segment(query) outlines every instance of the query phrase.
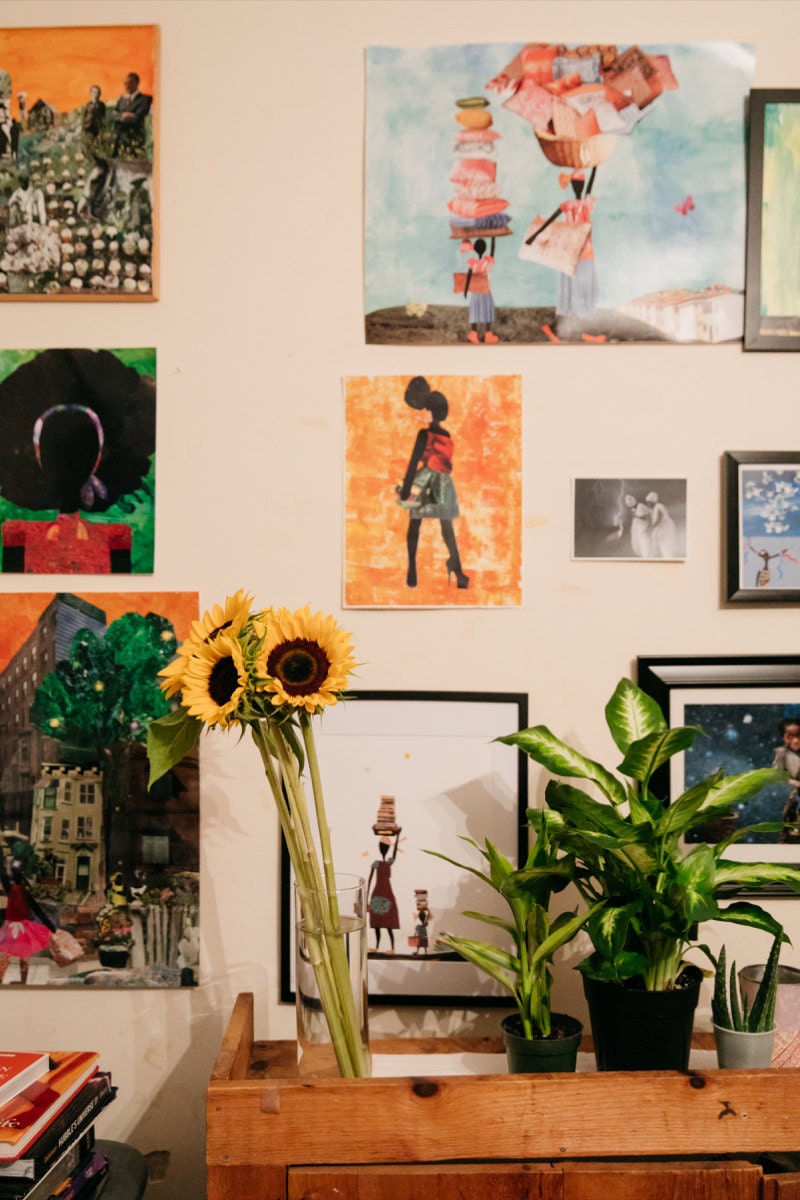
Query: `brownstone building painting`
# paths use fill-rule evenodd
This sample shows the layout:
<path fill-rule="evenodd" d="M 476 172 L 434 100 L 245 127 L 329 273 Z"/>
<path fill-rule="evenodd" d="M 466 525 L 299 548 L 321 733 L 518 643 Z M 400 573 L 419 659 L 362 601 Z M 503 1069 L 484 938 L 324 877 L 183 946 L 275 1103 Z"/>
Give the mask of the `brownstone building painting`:
<path fill-rule="evenodd" d="M 198 763 L 196 752 L 148 791 L 147 725 L 169 709 L 158 685 L 158 670 L 170 661 L 198 611 L 194 593 L 79 594 L 61 593 L 0 596 L 0 877 L 8 919 L 0 923 L 0 981 L 57 986 L 185 986 L 196 982 L 198 934 Z M 15 941 L 12 935 L 21 918 L 31 937 Z M 32 949 L 45 938 L 42 926 L 50 933 L 47 946 Z"/>

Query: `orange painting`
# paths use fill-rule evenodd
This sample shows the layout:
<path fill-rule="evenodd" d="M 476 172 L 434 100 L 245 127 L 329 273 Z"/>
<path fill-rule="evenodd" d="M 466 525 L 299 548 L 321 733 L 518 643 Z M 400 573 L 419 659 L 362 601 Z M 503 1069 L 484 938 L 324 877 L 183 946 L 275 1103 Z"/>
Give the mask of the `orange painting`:
<path fill-rule="evenodd" d="M 41 300 L 88 301 L 151 301 L 157 298 L 157 152 L 159 101 L 158 56 L 159 28 L 153 25 L 0 28 L 0 168 L 5 180 L 0 196 L 0 301 Z"/>
<path fill-rule="evenodd" d="M 64 113 L 87 103 L 89 86 L 98 85 L 105 100 L 115 100 L 123 91 L 123 80 L 130 70 L 140 75 L 140 90 L 157 99 L 157 81 L 155 68 L 156 26 L 133 26 L 61 27 L 0 29 L 0 69 L 10 74 L 13 95 L 26 91 L 29 107 L 42 99 Z"/>
<path fill-rule="evenodd" d="M 108 625 L 127 612 L 137 612 L 145 615 L 150 611 L 165 617 L 173 624 L 178 644 L 188 636 L 192 621 L 198 619 L 198 596 L 196 592 L 86 592 L 74 590 L 70 593 L 105 611 Z M 0 671 L 2 671 L 36 626 L 43 611 L 54 598 L 56 593 L 27 593 L 5 593 L 0 603 L 3 617 L 0 627 Z"/>
<path fill-rule="evenodd" d="M 521 380 L 519 376 L 424 376 L 349 377 L 345 381 L 346 438 L 344 606 L 351 607 L 449 607 L 520 606 L 521 600 Z"/>

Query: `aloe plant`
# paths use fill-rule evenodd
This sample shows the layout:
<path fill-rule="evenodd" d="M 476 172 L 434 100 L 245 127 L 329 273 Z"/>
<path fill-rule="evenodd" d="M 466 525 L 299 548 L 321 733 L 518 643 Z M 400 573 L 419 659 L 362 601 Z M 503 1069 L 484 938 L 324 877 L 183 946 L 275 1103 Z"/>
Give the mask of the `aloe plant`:
<path fill-rule="evenodd" d="M 552 978 L 549 967 L 555 953 L 572 939 L 605 901 L 594 902 L 585 912 L 565 912 L 552 919 L 550 913 L 551 897 L 571 883 L 575 865 L 559 852 L 554 836 L 556 816 L 543 810 L 530 810 L 528 817 L 536 835 L 523 868 L 516 870 L 508 859 L 486 838 L 484 849 L 469 837 L 460 839 L 477 849 L 488 865 L 488 873 L 435 851 L 425 851 L 472 873 L 502 896 L 507 902 L 512 920 L 467 910 L 463 915 L 490 925 L 508 935 L 513 949 L 506 949 L 491 943 L 444 933 L 438 940 L 489 975 L 509 991 L 516 1005 L 525 1038 L 548 1037 L 551 1032 L 551 1012 L 550 997 Z M 518 886 L 523 875 L 525 887 Z"/>
<path fill-rule="evenodd" d="M 621 679 L 605 709 L 607 725 L 623 757 L 616 774 L 561 741 L 544 724 L 497 739 L 517 747 L 560 779 L 549 780 L 545 795 L 551 818 L 548 826 L 555 849 L 561 853 L 588 908 L 587 927 L 595 951 L 578 966 L 586 976 L 622 984 L 639 978 L 648 991 L 671 989 L 680 975 L 687 950 L 696 944 L 698 924 L 711 919 L 739 923 L 777 934 L 781 926 L 760 906 L 743 900 L 720 908 L 720 900 L 741 888 L 753 889 L 778 883 L 800 892 L 800 870 L 788 864 L 740 862 L 724 858 L 731 844 L 754 832 L 778 832 L 784 825 L 778 821 L 738 828 L 720 843 L 689 846 L 682 839 L 693 827 L 748 801 L 768 784 L 786 781 L 787 773 L 763 768 L 728 777 L 720 770 L 688 789 L 668 805 L 650 789 L 652 774 L 677 753 L 689 747 L 701 730 L 697 727 L 669 728 L 657 703 L 627 679 Z M 522 869 L 513 881 L 518 897 L 528 885 L 536 887 L 536 874 Z M 579 778 L 597 789 L 600 800 L 562 779 Z"/>
<path fill-rule="evenodd" d="M 747 998 L 740 992 L 735 960 L 731 965 L 728 976 L 725 945 L 722 947 L 718 959 L 706 947 L 702 947 L 715 966 L 715 983 L 712 1001 L 712 1018 L 717 1026 L 739 1032 L 768 1032 L 775 1027 L 775 1007 L 777 995 L 780 950 L 783 942 L 789 940 L 782 929 L 775 935 L 764 973 L 750 1008 Z"/>

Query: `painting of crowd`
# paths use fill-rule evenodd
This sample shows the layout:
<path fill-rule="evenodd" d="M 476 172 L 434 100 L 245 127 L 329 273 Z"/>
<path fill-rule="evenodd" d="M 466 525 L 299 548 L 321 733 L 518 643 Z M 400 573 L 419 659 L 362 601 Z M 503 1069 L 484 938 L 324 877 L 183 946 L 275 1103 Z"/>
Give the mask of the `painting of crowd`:
<path fill-rule="evenodd" d="M 0 65 L 0 296 L 40 295 L 57 297 L 101 294 L 105 297 L 153 298 L 153 153 L 152 96 L 140 90 L 140 76 L 132 69 L 122 76 L 119 95 L 106 99 L 100 86 L 87 79 L 85 103 L 69 112 L 61 112 L 43 96 L 32 99 Z"/>

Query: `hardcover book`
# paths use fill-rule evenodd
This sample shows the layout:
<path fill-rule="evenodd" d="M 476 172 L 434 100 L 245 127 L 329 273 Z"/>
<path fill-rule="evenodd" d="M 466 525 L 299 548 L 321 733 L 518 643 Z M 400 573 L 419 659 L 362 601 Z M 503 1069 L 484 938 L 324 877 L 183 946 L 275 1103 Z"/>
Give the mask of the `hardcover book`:
<path fill-rule="evenodd" d="M 0 1162 L 16 1159 L 24 1154 L 97 1070 L 99 1056 L 97 1052 L 81 1051 L 77 1052 L 53 1052 L 50 1056 L 53 1067 L 37 1080 L 29 1085 L 16 1097 L 0 1108 Z"/>
<path fill-rule="evenodd" d="M 32 1181 L 40 1179 L 55 1160 L 71 1142 L 77 1140 L 95 1121 L 99 1112 L 116 1096 L 116 1087 L 111 1083 L 111 1073 L 98 1071 L 74 1097 L 33 1144 L 25 1154 L 13 1160 L 0 1162 L 0 1189 L 4 1182 L 13 1179 Z"/>
<path fill-rule="evenodd" d="M 6 1200 L 50 1200 L 55 1195 L 59 1196 L 64 1187 L 90 1158 L 94 1152 L 93 1131 L 88 1131 L 79 1139 L 71 1143 L 51 1165 L 49 1169 L 39 1181 L 32 1184 L 28 1181 L 17 1178 L 0 1185 L 0 1197 Z"/>
<path fill-rule="evenodd" d="M 46 1073 L 50 1068 L 49 1056 L 43 1053 L 29 1052 L 8 1052 L 0 1051 L 0 1106 L 17 1096 L 28 1085 Z"/>

